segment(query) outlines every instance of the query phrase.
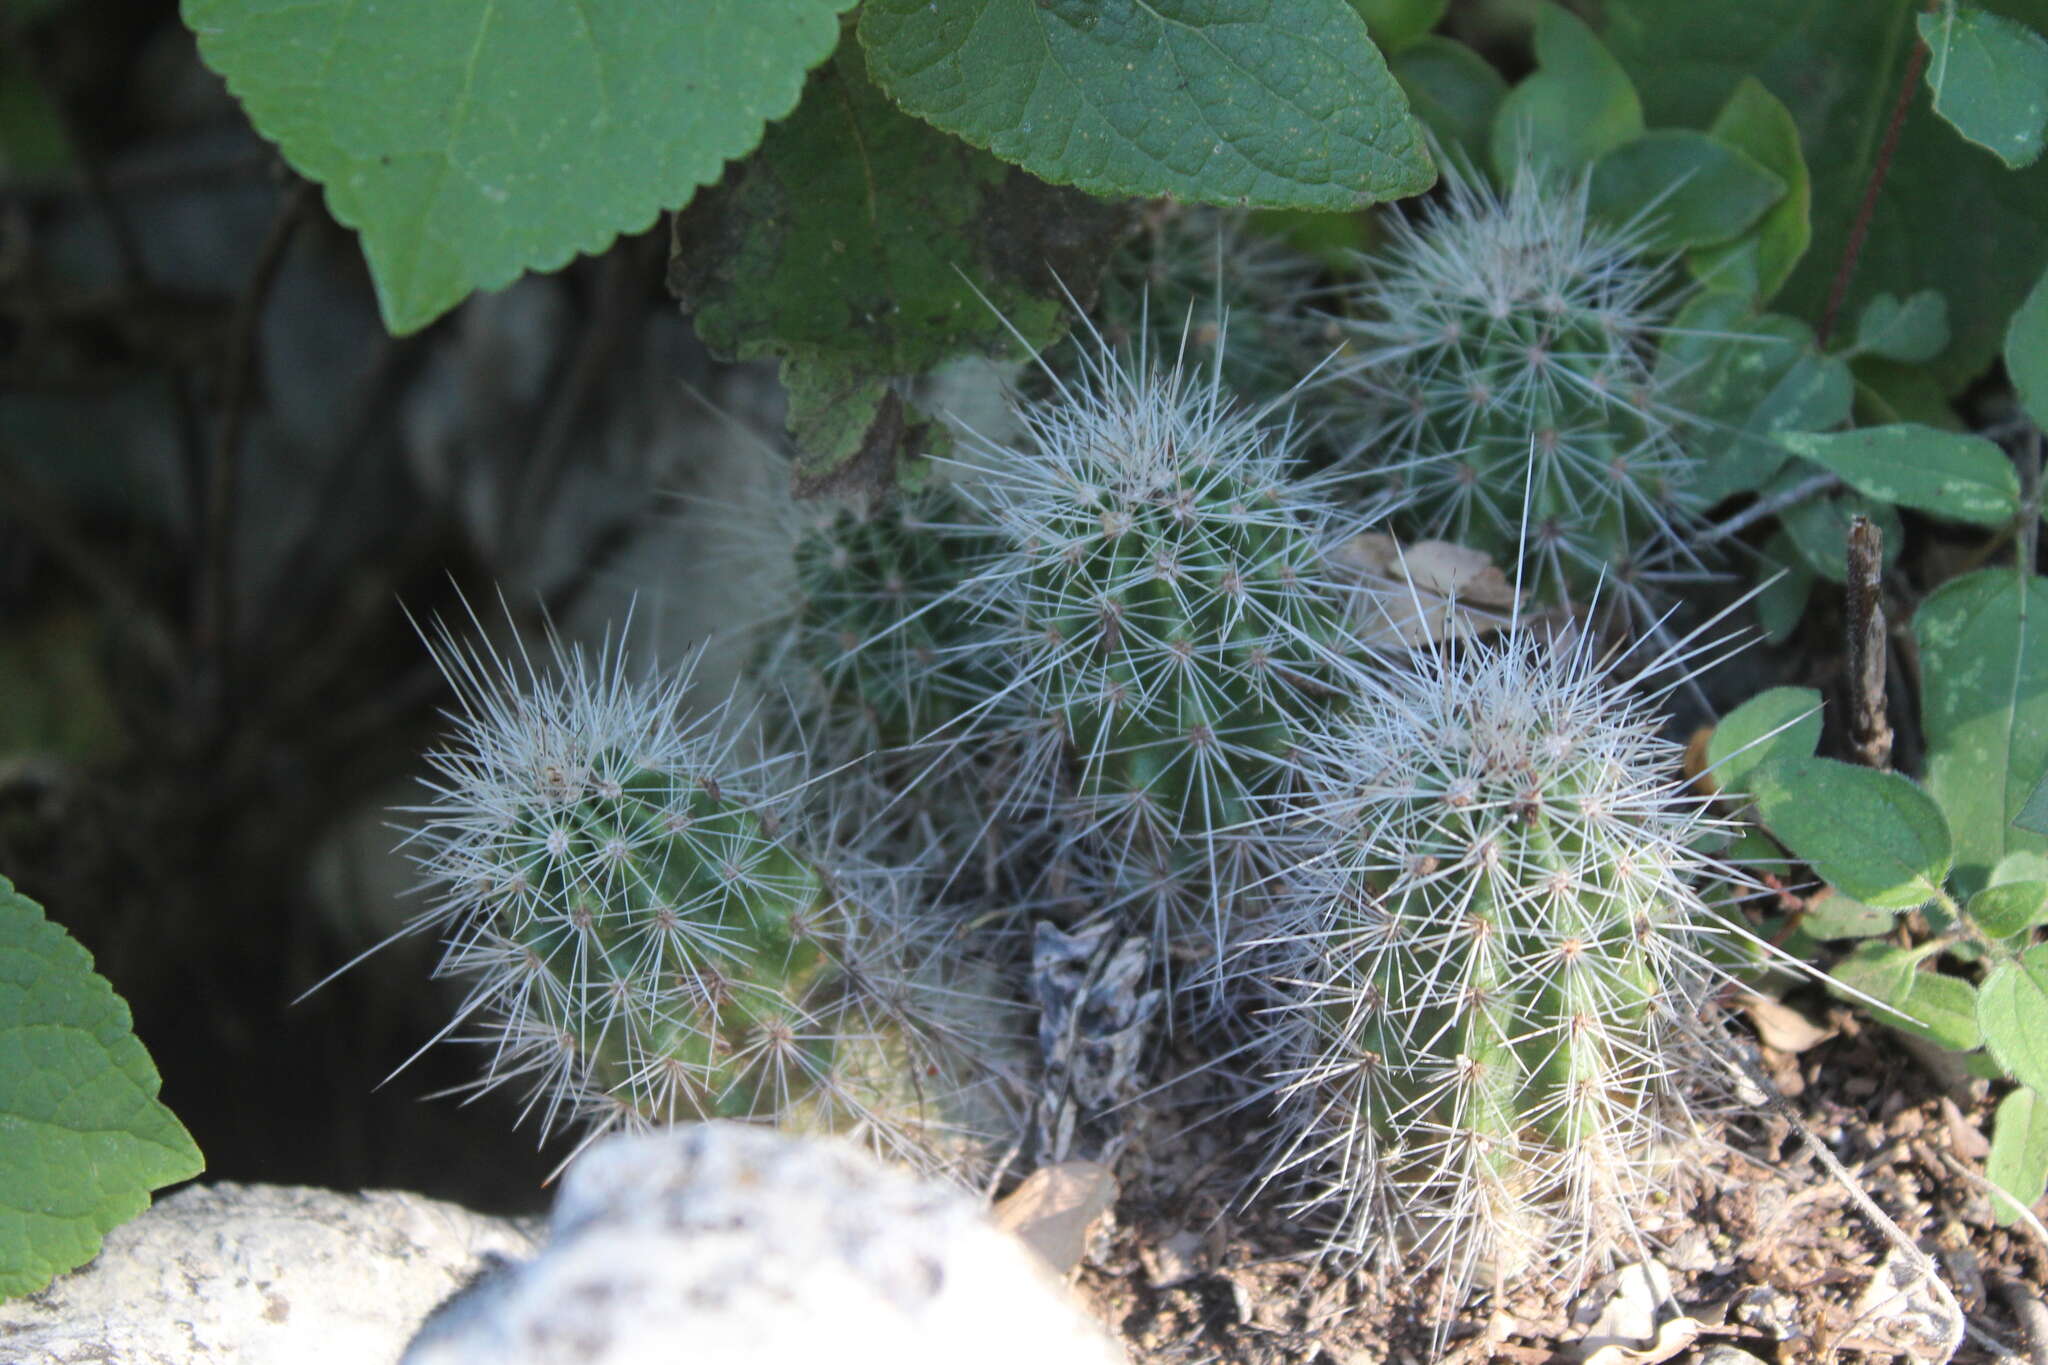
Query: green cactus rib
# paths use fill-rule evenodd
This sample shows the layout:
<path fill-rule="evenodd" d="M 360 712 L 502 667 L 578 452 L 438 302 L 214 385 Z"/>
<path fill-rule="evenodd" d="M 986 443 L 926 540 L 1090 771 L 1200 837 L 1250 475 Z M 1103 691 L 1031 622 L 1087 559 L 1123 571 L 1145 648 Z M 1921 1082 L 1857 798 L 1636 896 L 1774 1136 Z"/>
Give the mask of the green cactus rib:
<path fill-rule="evenodd" d="M 1513 636 L 1419 653 L 1362 700 L 1357 714 L 1310 744 L 1307 788 L 1288 815 L 1300 836 L 1290 930 L 1272 978 L 1280 1029 L 1271 1087 L 1290 1134 L 1267 1173 L 1300 1183 L 1299 1211 L 1330 1224 L 1333 1245 L 1360 1252 L 1419 1254 L 1467 1279 L 1481 1264 L 1574 1263 L 1628 1250 L 1665 1139 L 1682 1115 L 1697 1056 L 1684 1026 L 1723 979 L 1708 949 L 1728 929 L 1694 885 L 1707 864 L 1693 849 L 1709 819 L 1684 791 L 1676 754 L 1644 704 L 1602 679 L 1586 647 Z"/>
<path fill-rule="evenodd" d="M 1340 292 L 1330 326 L 1348 351 L 1318 398 L 1331 409 L 1333 427 L 1356 441 L 1348 460 L 1373 484 L 1399 489 L 1407 499 L 1396 521 L 1407 534 L 1446 538 L 1522 567 L 1533 595 L 1553 605 L 1586 600 L 1604 577 L 1646 595 L 1643 585 L 1699 571 L 1684 541 L 1699 517 L 1686 492 L 1694 467 L 1681 442 L 1691 419 L 1673 403 L 1648 354 L 1669 311 L 1658 298 L 1668 272 L 1642 256 L 1635 234 L 1588 221 L 1584 186 L 1525 170 L 1504 197 L 1469 181 L 1453 181 L 1448 198 L 1415 221 L 1391 220 L 1387 246 L 1360 261 L 1361 281 Z"/>

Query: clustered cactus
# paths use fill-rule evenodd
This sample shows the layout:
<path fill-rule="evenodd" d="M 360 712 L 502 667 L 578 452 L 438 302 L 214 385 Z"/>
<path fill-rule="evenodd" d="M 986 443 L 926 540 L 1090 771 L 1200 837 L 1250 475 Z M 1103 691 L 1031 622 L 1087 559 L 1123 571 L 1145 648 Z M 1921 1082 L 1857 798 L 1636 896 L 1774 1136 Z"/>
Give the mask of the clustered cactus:
<path fill-rule="evenodd" d="M 801 787 L 777 762 L 743 761 L 740 730 L 722 708 L 687 725 L 677 719 L 689 672 L 630 679 L 622 649 L 592 657 L 557 644 L 550 679 L 443 639 L 438 655 L 463 704 L 452 743 L 429 755 L 437 799 L 418 810 L 417 855 L 438 901 L 425 918 L 449 943 L 439 973 L 472 981 L 458 1019 L 490 1052 L 483 1088 L 523 1080 L 545 1131 L 573 1119 L 600 1131 L 715 1117 L 868 1135 L 880 1148 L 931 1166 L 957 1153 L 990 1074 L 974 1075 L 961 1037 L 972 1032 L 979 1050 L 1005 1032 L 999 1006 L 966 988 L 943 926 L 902 894 L 911 877 L 812 845 Z"/>
<path fill-rule="evenodd" d="M 1391 668 L 1347 720 L 1319 734 L 1303 761 L 1308 777 L 1284 818 L 1297 850 L 1263 978 L 1271 990 L 1271 1088 L 1287 1131 L 1264 1175 L 1297 1187 L 1297 1211 L 1326 1225 L 1333 1246 L 1353 1253 L 1416 1257 L 1448 1268 L 1461 1285 L 1483 1266 L 1510 1273 L 1542 1261 L 1571 1268 L 1638 1245 L 1637 1225 L 1667 1136 L 1685 1131 L 1686 1097 L 1700 1079 L 1692 1025 L 1725 975 L 1715 969 L 1714 939 L 1733 932 L 1696 889 L 1707 863 L 1696 847 L 1714 821 L 1686 790 L 1679 746 L 1658 737 L 1660 717 L 1603 672 L 1586 634 L 1567 643 L 1521 632 L 1420 651 Z"/>
<path fill-rule="evenodd" d="M 1701 894 L 1703 814 L 1650 707 L 1604 671 L 1590 633 L 1442 640 L 1393 657 L 1355 631 L 1371 600 L 1331 552 L 1397 500 L 1340 511 L 1332 491 L 1365 478 L 1405 497 L 1405 525 L 1513 559 L 1547 602 L 1598 601 L 1606 573 L 1680 562 L 1686 464 L 1646 355 L 1662 284 L 1629 235 L 1588 223 L 1584 190 L 1525 175 L 1503 196 L 1467 183 L 1392 239 L 1332 322 L 1350 354 L 1319 395 L 1362 436 L 1338 468 L 1310 474 L 1285 398 L 1243 403 L 1227 381 L 1226 325 L 1121 349 L 1098 331 L 1017 407 L 1015 440 L 972 438 L 943 483 L 819 515 L 792 540 L 797 593 L 754 661 L 761 690 L 799 699 L 795 736 L 855 807 L 914 815 L 883 821 L 897 873 L 844 852 L 848 821 L 806 817 L 809 793 L 776 762 L 746 762 L 729 713 L 679 723 L 680 680 L 628 682 L 622 658 L 558 650 L 553 681 L 442 648 L 465 705 L 419 837 L 452 972 L 474 981 L 461 1017 L 491 1049 L 490 1083 L 525 1078 L 549 1125 L 566 1109 L 608 1127 L 714 1115 L 864 1132 L 926 1164 L 999 1122 L 970 1053 L 1012 1032 L 959 948 L 975 891 L 957 871 L 989 847 L 1059 866 L 1064 899 L 1011 885 L 987 919 L 1078 901 L 1086 913 L 1138 915 L 1170 962 L 1202 961 L 1217 1009 L 1257 1025 L 1279 1137 L 1260 1166 L 1340 1253 L 1426 1259 L 1464 1286 L 1482 1267 L 1577 1266 L 1626 1248 L 1693 1079 L 1694 1023 L 1718 979 L 1709 940 L 1728 931 Z M 1150 229 L 1161 253 L 1170 234 L 1214 219 L 1165 217 Z"/>
<path fill-rule="evenodd" d="M 1345 349 L 1318 393 L 1334 439 L 1350 444 L 1347 462 L 1371 484 L 1403 491 L 1402 530 L 1483 549 L 1504 566 L 1524 559 L 1524 581 L 1547 606 L 1584 600 L 1603 580 L 1634 608 L 1651 600 L 1653 584 L 1697 569 L 1684 541 L 1698 516 L 1685 495 L 1692 467 L 1681 440 L 1687 418 L 1672 401 L 1651 353 L 1671 312 L 1668 272 L 1644 253 L 1640 232 L 1602 224 L 1589 216 L 1585 181 L 1566 184 L 1551 173 L 1525 168 L 1505 193 L 1454 175 L 1442 200 L 1412 220 L 1391 215 L 1385 248 L 1360 262 L 1358 282 L 1331 292 L 1323 335 Z"/>

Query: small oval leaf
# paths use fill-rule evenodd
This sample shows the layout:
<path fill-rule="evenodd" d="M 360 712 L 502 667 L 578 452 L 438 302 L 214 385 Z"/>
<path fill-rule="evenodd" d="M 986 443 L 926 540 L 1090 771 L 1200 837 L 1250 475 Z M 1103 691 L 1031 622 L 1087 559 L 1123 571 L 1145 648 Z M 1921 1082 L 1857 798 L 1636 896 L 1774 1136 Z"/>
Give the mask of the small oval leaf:
<path fill-rule="evenodd" d="M 1994 1200 L 1995 1216 L 2001 1226 L 2018 1222 L 2019 1212 L 2039 1202 L 2048 1184 L 2048 1102 L 2033 1088 L 2021 1087 L 2008 1094 L 1997 1107 L 1985 1173 L 1994 1184 L 2012 1200 Z"/>
<path fill-rule="evenodd" d="M 1758 767 L 1752 781 L 1763 822 L 1772 834 L 1837 889 L 1872 907 L 1893 910 L 1913 909 L 1935 898 L 1950 869 L 1951 843 L 1948 827 L 1935 803 L 1905 777 L 1820 758 L 1782 758 Z"/>
<path fill-rule="evenodd" d="M 2048 1088 L 2048 945 L 2038 945 L 2025 951 L 2018 959 L 1995 966 L 1979 992 L 1978 1013 L 1984 1044 L 2006 1072 L 2019 1082 L 2038 1091 Z"/>
<path fill-rule="evenodd" d="M 2021 934 L 2048 922 L 2048 881 L 2017 881 L 1987 887 L 1971 897 L 1965 907 L 1965 915 L 1986 934 L 1994 938 L 2006 938 Z"/>
<path fill-rule="evenodd" d="M 1717 724 L 1708 745 L 1709 775 L 1718 791 L 1733 794 L 1745 794 L 1748 776 L 1760 765 L 1776 757 L 1805 758 L 1812 755 L 1820 740 L 1822 727 L 1821 694 L 1813 689 L 1781 687 L 1767 690 L 1744 703 Z"/>

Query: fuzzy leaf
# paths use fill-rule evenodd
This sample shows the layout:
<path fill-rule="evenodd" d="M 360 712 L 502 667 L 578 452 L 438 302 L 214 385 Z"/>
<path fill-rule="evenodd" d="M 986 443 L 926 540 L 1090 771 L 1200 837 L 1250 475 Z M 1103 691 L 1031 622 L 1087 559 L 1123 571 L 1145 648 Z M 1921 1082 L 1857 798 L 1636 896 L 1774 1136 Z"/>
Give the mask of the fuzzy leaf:
<path fill-rule="evenodd" d="M 2036 1089 L 2022 1086 L 2007 1095 L 1997 1107 L 1985 1170 L 1986 1177 L 2013 1201 L 1993 1200 L 1995 1217 L 2002 1227 L 2018 1221 L 2019 1212 L 2039 1202 L 2048 1183 L 2048 1103 Z"/>
<path fill-rule="evenodd" d="M 1390 58 L 1423 39 L 1440 20 L 1448 7 L 1448 0 L 1347 0 L 1366 22 L 1373 42 Z"/>
<path fill-rule="evenodd" d="M 1933 360 L 1949 343 L 1946 299 L 1936 290 L 1922 290 L 1902 302 L 1890 293 L 1876 294 L 1865 307 L 1858 321 L 1856 350 L 1891 360 L 1917 364 Z"/>
<path fill-rule="evenodd" d="M 97 1253 L 105 1233 L 148 1208 L 150 1190 L 200 1173 L 204 1161 L 183 1126 L 157 1099 L 160 1079 L 143 1045 L 135 1038 L 128 1008 L 93 968 L 89 953 L 0 877 L 0 1134 L 0 1298 L 41 1291 L 54 1276 L 82 1265 Z"/>
<path fill-rule="evenodd" d="M 1914 909 L 1935 898 L 1948 874 L 1951 856 L 1950 834 L 1939 807 L 1907 778 L 1822 758 L 1781 758 L 1758 767 L 1751 781 L 1764 825 L 1788 849 L 1839 890 L 1872 907 L 1894 910 Z"/>
<path fill-rule="evenodd" d="M 2029 416 L 2040 426 L 2048 427 L 2048 271 L 2044 271 L 2010 321 L 2004 345 L 2004 357 L 2009 375 Z"/>
<path fill-rule="evenodd" d="M 1593 165 L 1588 206 L 1596 214 L 1618 224 L 1644 220 L 1643 240 L 1648 251 L 1663 253 L 1719 243 L 1737 236 L 1786 195 L 1787 182 L 1744 153 L 1706 134 L 1687 129 L 1660 129 L 1646 132 L 1603 153 Z"/>
<path fill-rule="evenodd" d="M 1423 122 L 1448 154 L 1461 155 L 1471 168 L 1484 164 L 1489 131 L 1508 87 L 1495 68 L 1471 48 L 1450 38 L 1433 35 L 1422 38 L 1389 58 L 1390 68 L 1401 84 L 1417 117 Z"/>
<path fill-rule="evenodd" d="M 1779 437 L 1780 445 L 1837 473 L 1848 485 L 1873 498 L 1955 520 L 2000 527 L 2011 521 L 2019 507 L 2019 482 L 2010 460 L 1996 444 L 1983 438 L 1912 424 L 1900 424 L 1833 433 L 1792 432 Z"/>
<path fill-rule="evenodd" d="M 2048 836 L 2048 772 L 2044 772 L 2043 777 L 2035 785 L 2011 823 L 2016 828 L 2039 835 Z"/>
<path fill-rule="evenodd" d="M 1584 166 L 1645 131 L 1641 102 L 1626 73 L 1583 20 L 1547 0 L 1536 11 L 1534 43 L 1537 69 L 1509 91 L 1496 114 L 1489 143 L 1495 177 L 1510 184 L 1524 155 L 1568 171 Z"/>
<path fill-rule="evenodd" d="M 399 335 L 421 328 L 476 289 L 500 289 L 528 270 L 551 270 L 650 225 L 661 210 L 678 207 L 759 142 L 767 122 L 790 112 L 810 69 L 832 52 L 848 0 L 751 0 L 746 5 L 627 0 L 592 6 L 565 0 L 442 0 L 435 4 L 360 5 L 338 0 L 184 0 L 183 11 L 208 65 L 223 76 L 255 125 L 300 173 L 324 185 L 333 217 L 360 232 L 386 326 Z"/>
<path fill-rule="evenodd" d="M 867 456 L 884 469 L 918 430 L 915 416 L 891 398 L 890 380 L 919 374 L 960 353 L 1005 353 L 1015 345 L 1004 319 L 1036 346 L 1056 338 L 1063 324 L 1058 280 L 1092 281 L 1117 222 L 1116 210 L 1071 191 L 1048 186 L 896 110 L 863 76 L 860 54 L 851 44 L 816 74 L 797 113 L 772 128 L 756 156 L 677 219 L 669 280 L 709 348 L 725 358 L 782 357 L 790 425 L 804 456 L 800 473 L 817 479 Z"/>
<path fill-rule="evenodd" d="M 2048 922 L 2048 882 L 2032 881 L 2016 881 L 1988 886 L 1971 897 L 1965 907 L 1965 913 L 1984 933 L 1994 938 L 2012 937 Z"/>
<path fill-rule="evenodd" d="M 1805 758 L 1815 753 L 1822 731 L 1821 696 L 1816 690 L 1778 686 L 1751 698 L 1716 724 L 1708 745 L 1709 770 L 1719 792 L 1745 793 L 1749 775 L 1760 765 L 1778 757 Z"/>
<path fill-rule="evenodd" d="M 1803 620 L 1805 607 L 1818 577 L 1798 561 L 1797 550 L 1781 529 L 1773 534 L 1767 542 L 1763 561 L 1759 566 L 1759 590 L 1756 602 L 1757 621 L 1769 643 L 1782 643 Z"/>
<path fill-rule="evenodd" d="M 1931 51 L 1924 75 L 1936 111 L 1968 140 L 1997 154 L 2010 168 L 2019 169 L 2039 158 L 2048 121 L 2048 41 L 2025 26 L 1967 4 L 1954 3 L 1941 14 L 1920 13 L 1916 18 L 1919 33 Z"/>
<path fill-rule="evenodd" d="M 1890 943 L 1867 942 L 1860 944 L 1832 968 L 1830 976 L 1844 987 L 1878 1002 L 1892 1012 L 1877 1014 L 1883 1023 L 1895 1027 L 1903 1023 L 1919 960 L 1917 956 Z"/>
<path fill-rule="evenodd" d="M 1342 0 L 951 0 L 867 0 L 858 27 L 873 79 L 905 110 L 1045 179 L 1105 196 L 1158 196 L 1261 207 L 1348 210 L 1419 193 L 1436 178 L 1423 133 L 1356 11 Z"/>
<path fill-rule="evenodd" d="M 1762 216 L 1753 228 L 1736 242 L 1698 249 L 1690 254 L 1687 264 L 1693 275 L 1715 288 L 1738 289 L 1751 304 L 1761 307 L 1780 290 L 1806 250 L 1811 238 L 1811 178 L 1800 147 L 1798 127 L 1784 104 L 1755 79 L 1745 78 L 1734 90 L 1708 130 L 1715 139 L 1742 152 L 1777 176 L 1787 187 L 1785 195 Z"/>
<path fill-rule="evenodd" d="M 1979 992 L 1978 1013 L 1984 1044 L 2007 1073 L 2022 1084 L 2039 1091 L 2048 1090 L 2048 943 L 2029 948 L 2016 960 L 1994 966 Z"/>
<path fill-rule="evenodd" d="M 1799 929 L 1811 938 L 1820 941 L 1869 938 L 1889 932 L 1895 926 L 1896 916 L 1894 912 L 1873 908 L 1837 891 L 1831 894 L 1818 897 L 1799 920 Z"/>
<path fill-rule="evenodd" d="M 2048 852 L 2048 835 L 2012 827 L 2036 781 L 2048 764 L 2048 579 L 2030 577 L 2023 588 L 2010 568 L 1986 569 L 1946 583 L 1920 604 L 1911 623 L 1921 653 L 1922 717 L 1927 743 L 1926 788 L 1945 812 L 1956 835 L 1956 863 L 1975 880 L 2013 851 Z"/>
<path fill-rule="evenodd" d="M 1895 1028 L 1954 1052 L 1970 1052 L 1982 1044 L 1977 990 L 1965 980 L 1936 972 L 1916 970 L 1911 977 L 1904 1007 L 1909 1019 L 1886 1021 Z"/>
<path fill-rule="evenodd" d="M 1805 4 L 1776 0 L 1606 0 L 1604 39 L 1640 91 L 1648 119 L 1658 126 L 1706 127 L 1742 80 L 1755 78 L 1786 104 L 1798 126 L 1812 180 L 1814 240 L 1774 305 L 1812 323 L 1820 318 L 1865 186 L 1884 144 L 1889 109 L 1916 41 L 1912 20 L 1921 0 L 1870 0 Z M 1844 304 L 1845 325 L 1875 293 L 1938 289 L 1948 298 L 1953 342 L 1932 367 L 1946 390 L 1953 391 L 1990 365 L 2003 339 L 2016 281 L 2031 281 L 2048 265 L 2048 164 L 2013 173 L 1990 153 L 1961 140 L 1930 108 L 1923 88 L 1905 117 L 1877 212 Z M 2048 0 L 1994 0 L 1982 7 L 2048 32 Z"/>

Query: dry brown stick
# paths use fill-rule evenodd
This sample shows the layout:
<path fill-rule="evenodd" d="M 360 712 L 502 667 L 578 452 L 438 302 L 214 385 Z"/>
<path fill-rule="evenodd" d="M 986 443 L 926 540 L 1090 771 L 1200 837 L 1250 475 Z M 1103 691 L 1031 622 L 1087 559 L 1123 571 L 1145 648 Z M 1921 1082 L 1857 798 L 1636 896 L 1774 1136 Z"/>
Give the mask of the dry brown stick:
<path fill-rule="evenodd" d="M 1848 677 L 1851 701 L 1849 719 L 1852 754 L 1860 764 L 1883 771 L 1890 766 L 1894 736 L 1887 720 L 1886 691 L 1887 632 L 1882 600 L 1882 533 L 1866 516 L 1854 517 L 1847 539 Z"/>
<path fill-rule="evenodd" d="M 1991 1283 L 2012 1309 L 2019 1324 L 2031 1365 L 2048 1365 L 2048 1309 L 2033 1289 L 2017 1279 L 2003 1275 L 1990 1276 Z"/>

